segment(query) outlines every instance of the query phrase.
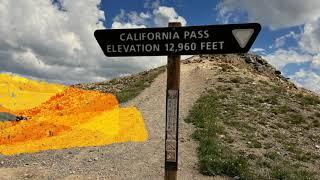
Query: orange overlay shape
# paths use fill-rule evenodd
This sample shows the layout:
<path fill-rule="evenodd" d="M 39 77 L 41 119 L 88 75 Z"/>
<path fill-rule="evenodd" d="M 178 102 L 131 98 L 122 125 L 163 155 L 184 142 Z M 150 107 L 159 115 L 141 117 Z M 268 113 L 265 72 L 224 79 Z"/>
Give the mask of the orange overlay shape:
<path fill-rule="evenodd" d="M 52 92 L 57 92 L 48 99 L 46 93 L 39 105 L 35 106 L 31 103 L 30 109 L 27 104 L 12 109 L 8 109 L 14 105 L 6 106 L 5 101 L 0 108 L 0 112 L 9 112 L 20 116 L 27 117 L 28 120 L 0 122 L 0 153 L 6 155 L 12 155 L 22 153 L 29 153 L 52 149 L 62 149 L 75 147 L 98 146 L 122 142 L 142 142 L 147 140 L 148 136 L 141 113 L 134 107 L 121 108 L 115 96 L 111 94 L 108 94 L 95 91 L 84 90 L 60 85 L 48 84 L 48 87 L 44 87 L 41 91 Z M 27 88 L 20 87 L 20 90 L 25 92 L 26 98 L 21 92 L 20 97 L 24 98 L 23 102 L 31 101 L 35 98 L 29 93 Z M 27 80 L 24 87 L 29 87 L 27 82 L 32 82 L 33 87 L 37 87 L 37 82 Z M 19 96 L 14 97 L 19 101 Z M 10 83 L 10 78 L 6 82 Z M 0 84 L 3 79 L 0 78 Z"/>

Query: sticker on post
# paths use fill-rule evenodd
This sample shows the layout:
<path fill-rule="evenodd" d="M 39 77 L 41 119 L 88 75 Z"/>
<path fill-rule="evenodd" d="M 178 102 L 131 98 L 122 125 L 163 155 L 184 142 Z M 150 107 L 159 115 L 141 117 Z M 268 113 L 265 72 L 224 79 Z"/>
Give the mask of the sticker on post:
<path fill-rule="evenodd" d="M 166 140 L 166 161 L 169 162 L 176 162 L 176 142 L 177 144 L 176 140 Z"/>
<path fill-rule="evenodd" d="M 167 157 L 166 161 L 169 162 L 176 162 L 176 151 L 167 151 Z"/>
<path fill-rule="evenodd" d="M 178 90 L 168 90 L 167 93 L 167 115 L 166 134 L 166 148 L 165 146 L 166 154 L 166 161 L 169 162 L 176 162 L 177 160 L 177 128 L 178 112 L 177 114 L 178 108 Z"/>
<path fill-rule="evenodd" d="M 176 149 L 176 140 L 166 140 L 166 151 L 175 151 Z"/>
<path fill-rule="evenodd" d="M 177 139 L 174 137 L 176 137 L 177 121 L 178 116 L 177 112 L 178 106 L 178 90 L 168 90 L 167 105 L 167 133 L 170 133 L 170 135 L 173 139 Z"/>

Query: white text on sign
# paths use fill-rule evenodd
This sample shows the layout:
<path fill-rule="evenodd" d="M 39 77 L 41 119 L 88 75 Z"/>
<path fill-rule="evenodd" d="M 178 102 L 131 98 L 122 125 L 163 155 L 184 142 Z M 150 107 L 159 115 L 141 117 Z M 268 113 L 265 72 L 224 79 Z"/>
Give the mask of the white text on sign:
<path fill-rule="evenodd" d="M 121 44 L 110 44 L 106 45 L 106 49 L 108 53 L 134 53 L 155 52 L 159 52 L 165 50 L 165 51 L 174 53 L 186 51 L 193 51 L 204 50 L 209 51 L 222 50 L 224 47 L 224 41 L 208 41 L 208 39 L 214 35 L 210 35 L 208 30 L 199 30 L 197 31 L 183 31 L 182 33 L 174 32 L 152 32 L 130 33 L 131 32 L 125 33 L 121 33 L 119 37 Z M 177 43 L 159 43 L 159 41 L 168 41 L 170 40 L 177 40 Z M 181 41 L 186 41 L 184 40 L 193 41 L 191 40 L 197 41 L 201 41 L 200 43 L 192 42 L 178 42 Z M 133 44 L 129 42 L 142 42 Z"/>
<path fill-rule="evenodd" d="M 136 41 L 134 42 L 141 41 L 148 41 L 175 40 L 183 39 L 187 40 L 198 39 L 206 39 L 210 38 L 209 31 L 207 30 L 201 30 L 197 31 L 184 31 L 183 33 L 183 37 L 177 32 L 151 32 L 131 33 L 121 33 L 120 36 L 120 40 L 124 42 L 131 41 Z"/>

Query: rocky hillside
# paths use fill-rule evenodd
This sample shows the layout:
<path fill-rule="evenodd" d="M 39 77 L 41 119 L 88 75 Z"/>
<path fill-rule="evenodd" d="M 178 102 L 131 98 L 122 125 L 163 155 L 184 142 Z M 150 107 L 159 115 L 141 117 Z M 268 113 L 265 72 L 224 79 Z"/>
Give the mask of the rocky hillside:
<path fill-rule="evenodd" d="M 150 86 L 150 85 L 155 78 L 160 74 L 164 72 L 166 67 L 162 66 L 151 70 L 142 72 L 134 75 L 117 78 L 110 80 L 96 83 L 78 84 L 72 86 L 75 87 L 87 90 L 96 90 L 102 92 L 115 94 L 120 102 L 125 102 L 132 99 L 138 95 L 142 90 Z"/>
<path fill-rule="evenodd" d="M 232 177 L 244 179 L 319 179 L 320 165 L 320 99 L 318 95 L 302 88 L 298 88 L 278 71 L 259 56 L 247 54 L 221 55 L 217 56 L 205 55 L 191 58 L 183 63 L 194 63 L 200 68 L 208 68 L 215 72 L 212 77 L 208 77 L 206 91 L 195 104 L 189 116 L 186 120 L 194 124 L 197 128 L 194 134 L 194 138 L 199 141 L 198 156 L 200 160 L 200 169 L 202 173 L 209 175 L 224 174 Z"/>
<path fill-rule="evenodd" d="M 208 55 L 194 56 L 181 62 L 179 142 L 179 162 L 178 179 L 262 179 L 315 180 L 320 179 L 320 100 L 318 95 L 310 91 L 297 87 L 278 71 L 259 56 L 250 54 L 234 54 L 232 55 Z M 163 179 L 164 167 L 164 150 L 166 79 L 165 66 L 152 70 L 129 76 L 98 83 L 80 84 L 73 86 L 85 89 L 114 93 L 121 102 L 121 107 L 137 107 L 143 116 L 145 127 L 148 132 L 148 139 L 144 142 L 117 143 L 103 146 L 80 148 L 71 148 L 60 150 L 51 150 L 28 154 L 28 153 L 10 156 L 0 155 L 0 179 L 134 179 Z M 0 121 L 12 120 L 19 121 L 22 117 L 12 117 L 8 114 L 0 114 Z M 7 112 L 4 108 L 0 108 L 0 112 Z"/>
<path fill-rule="evenodd" d="M 222 175 L 239 179 L 319 179 L 320 165 L 320 99 L 318 95 L 308 90 L 296 87 L 290 80 L 281 75 L 281 73 L 259 56 L 251 54 L 236 54 L 234 55 L 206 55 L 194 56 L 181 62 L 185 66 L 192 67 L 196 71 L 206 71 L 206 85 L 202 95 L 194 105 L 185 121 L 195 124 L 194 139 L 199 142 L 198 155 L 200 173 L 207 175 Z M 116 93 L 119 98 L 124 93 L 126 98 L 120 98 L 122 102 L 135 97 L 152 82 L 155 77 L 166 69 L 163 67 L 127 77 L 104 82 L 80 85 L 75 85 L 78 87 Z"/>

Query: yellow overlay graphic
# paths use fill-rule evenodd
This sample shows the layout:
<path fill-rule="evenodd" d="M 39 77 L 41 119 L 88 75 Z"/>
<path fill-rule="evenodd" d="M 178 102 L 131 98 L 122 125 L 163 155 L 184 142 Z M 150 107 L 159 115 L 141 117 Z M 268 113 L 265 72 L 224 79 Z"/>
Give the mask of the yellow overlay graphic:
<path fill-rule="evenodd" d="M 26 117 L 28 120 L 15 121 L 0 121 L 0 153 L 6 155 L 35 152 L 51 149 L 61 149 L 74 147 L 97 146 L 120 142 L 126 142 L 130 141 L 139 142 L 147 140 L 147 133 L 141 113 L 134 107 L 120 108 L 118 101 L 114 95 L 93 91 L 83 90 L 56 84 L 51 84 L 30 80 L 16 76 L 0 74 L 0 112 L 7 112 L 19 116 Z"/>

